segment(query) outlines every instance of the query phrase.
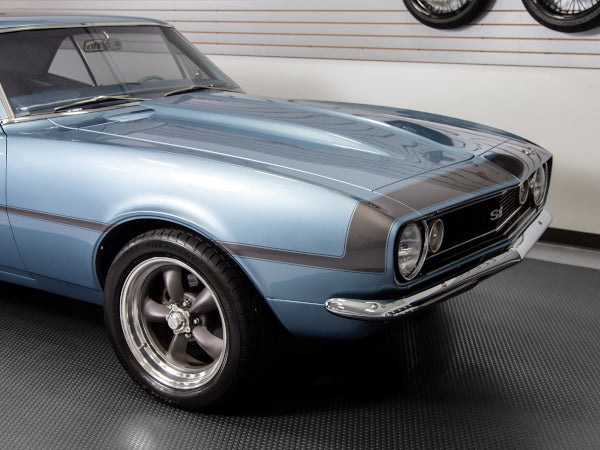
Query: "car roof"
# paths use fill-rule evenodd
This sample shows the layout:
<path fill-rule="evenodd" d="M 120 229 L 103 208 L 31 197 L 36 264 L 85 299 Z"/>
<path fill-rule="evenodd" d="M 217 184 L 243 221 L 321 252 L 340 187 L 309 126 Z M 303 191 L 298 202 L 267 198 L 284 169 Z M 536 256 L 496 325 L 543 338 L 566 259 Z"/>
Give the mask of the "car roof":
<path fill-rule="evenodd" d="M 168 25 L 163 21 L 154 19 L 124 16 L 100 15 L 76 14 L 60 13 L 62 14 L 16 11 L 0 12 L 0 31 L 7 31 L 11 29 L 32 28 L 38 28 L 62 26 L 104 24 L 124 25 L 128 24 Z"/>

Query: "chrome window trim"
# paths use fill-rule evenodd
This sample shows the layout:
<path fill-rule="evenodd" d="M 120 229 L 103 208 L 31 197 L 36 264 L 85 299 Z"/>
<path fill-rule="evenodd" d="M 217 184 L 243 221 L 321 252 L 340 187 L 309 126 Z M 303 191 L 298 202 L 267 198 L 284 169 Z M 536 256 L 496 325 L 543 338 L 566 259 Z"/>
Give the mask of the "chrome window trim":
<path fill-rule="evenodd" d="M 6 118 L 2 118 L 0 122 L 2 122 L 2 123 L 6 120 L 11 120 L 15 118 L 15 116 L 12 108 L 9 102 L 1 83 L 0 84 L 0 102 L 1 102 L 7 117 Z"/>
<path fill-rule="evenodd" d="M 72 115 L 85 114 L 93 112 L 104 111 L 126 107 L 138 106 L 141 102 L 139 101 L 133 101 L 122 104 L 87 109 L 74 111 L 63 111 L 61 112 L 19 117 L 17 118 L 14 117 L 0 120 L 0 124 L 4 125 L 40 120 L 49 119 Z"/>
<path fill-rule="evenodd" d="M 35 30 L 52 29 L 74 28 L 85 27 L 126 26 L 158 26 L 170 28 L 175 28 L 172 24 L 162 22 L 84 22 L 79 23 L 51 24 L 44 24 L 23 26 L 8 27 L 0 28 L 0 33 L 4 33 Z"/>

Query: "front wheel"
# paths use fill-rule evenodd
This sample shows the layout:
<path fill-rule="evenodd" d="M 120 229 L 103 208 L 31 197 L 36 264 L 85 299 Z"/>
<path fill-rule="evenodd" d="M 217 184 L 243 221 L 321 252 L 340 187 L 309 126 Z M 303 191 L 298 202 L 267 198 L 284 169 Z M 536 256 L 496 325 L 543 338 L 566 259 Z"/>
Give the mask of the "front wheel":
<path fill-rule="evenodd" d="M 111 342 L 122 364 L 133 378 L 157 397 L 185 408 L 200 408 L 218 406 L 233 398 L 253 377 L 262 365 L 258 359 L 264 355 L 264 317 L 257 293 L 237 267 L 215 245 L 179 230 L 155 230 L 137 237 L 124 247 L 111 265 L 105 284 L 105 319 Z"/>
<path fill-rule="evenodd" d="M 600 0 L 523 0 L 524 5 L 533 18 L 541 24 L 551 29 L 564 32 L 575 32 L 588 30 L 600 25 Z"/>
<path fill-rule="evenodd" d="M 488 2 L 488 0 L 403 0 L 409 12 L 418 20 L 422 23 L 431 27 L 443 29 L 456 28 L 470 23 L 476 16 L 480 14 Z"/>

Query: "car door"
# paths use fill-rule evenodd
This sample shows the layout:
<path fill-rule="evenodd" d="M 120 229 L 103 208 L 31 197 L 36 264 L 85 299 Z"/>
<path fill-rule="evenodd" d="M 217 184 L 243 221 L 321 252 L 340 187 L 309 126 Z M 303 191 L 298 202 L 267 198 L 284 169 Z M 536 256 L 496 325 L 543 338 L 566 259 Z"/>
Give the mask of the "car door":
<path fill-rule="evenodd" d="M 4 132 L 0 127 L 0 230 L 0 280 L 30 284 L 31 279 L 30 275 L 26 272 L 20 256 L 14 239 L 9 220 L 6 192 L 7 163 L 7 140 Z"/>

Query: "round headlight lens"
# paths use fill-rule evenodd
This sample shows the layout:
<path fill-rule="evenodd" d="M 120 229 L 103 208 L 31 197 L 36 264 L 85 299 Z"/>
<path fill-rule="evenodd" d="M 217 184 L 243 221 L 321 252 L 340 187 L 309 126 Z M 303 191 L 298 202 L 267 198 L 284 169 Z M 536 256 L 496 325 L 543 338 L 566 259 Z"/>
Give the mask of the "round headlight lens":
<path fill-rule="evenodd" d="M 547 184 L 547 177 L 546 166 L 544 165 L 536 170 L 530 179 L 529 183 L 535 205 L 539 206 L 543 203 L 546 192 Z"/>
<path fill-rule="evenodd" d="M 429 249 L 432 253 L 436 253 L 441 247 L 444 235 L 444 225 L 442 220 L 438 219 L 431 225 L 429 233 Z"/>
<path fill-rule="evenodd" d="M 520 185 L 519 190 L 519 204 L 522 205 L 526 202 L 530 188 L 529 186 L 529 182 L 530 181 L 526 180 Z"/>
<path fill-rule="evenodd" d="M 408 223 L 403 229 L 399 237 L 398 252 L 397 256 L 399 273 L 406 281 L 413 279 L 418 273 L 422 266 L 424 259 L 424 241 L 421 229 L 416 223 Z"/>

